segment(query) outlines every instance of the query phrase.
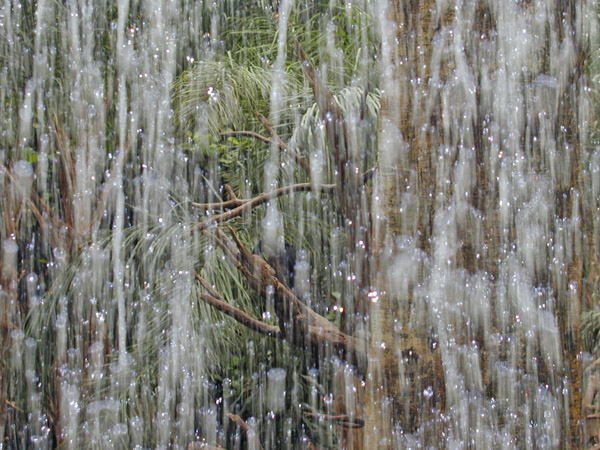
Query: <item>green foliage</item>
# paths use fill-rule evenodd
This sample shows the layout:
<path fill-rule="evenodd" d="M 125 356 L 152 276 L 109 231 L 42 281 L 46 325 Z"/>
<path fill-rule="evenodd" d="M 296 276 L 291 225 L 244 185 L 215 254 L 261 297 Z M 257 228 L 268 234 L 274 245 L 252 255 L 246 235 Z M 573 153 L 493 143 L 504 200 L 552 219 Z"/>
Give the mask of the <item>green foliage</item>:
<path fill-rule="evenodd" d="M 372 140 L 358 143 L 369 155 L 363 162 L 365 170 L 373 165 L 379 99 L 369 58 L 375 48 L 370 10 L 341 2 L 311 2 L 293 7 L 289 19 L 286 63 L 277 99 L 273 98 L 273 64 L 277 56 L 279 33 L 278 2 L 255 1 L 218 4 L 182 2 L 198 14 L 200 42 L 181 43 L 173 92 L 175 115 L 174 139 L 153 135 L 150 114 L 137 123 L 127 96 L 143 95 L 133 80 L 119 85 L 116 58 L 118 3 L 99 4 L 90 18 L 95 39 L 89 54 L 79 54 L 62 27 L 72 12 L 67 5 L 52 3 L 57 25 L 46 29 L 42 38 L 55 50 L 48 63 L 54 72 L 43 80 L 44 107 L 32 115 L 31 136 L 19 142 L 19 111 L 23 104 L 26 84 L 32 77 L 36 3 L 26 3 L 13 48 L 2 42 L 1 68 L 11 75 L 12 92 L 0 92 L 3 161 L 28 160 L 35 168 L 35 204 L 44 223 L 29 218 L 23 226 L 24 269 L 40 275 L 33 300 L 23 306 L 25 339 L 32 345 L 29 358 L 12 366 L 11 379 L 20 380 L 25 372 L 36 374 L 41 407 L 51 426 L 59 421 L 60 404 L 71 390 L 80 400 L 79 424 L 95 416 L 99 421 L 79 443 L 90 448 L 157 446 L 161 439 L 180 445 L 191 436 L 159 437 L 156 424 L 162 416 L 181 420 L 181 395 L 193 395 L 192 405 L 212 405 L 219 414 L 229 410 L 246 417 L 265 417 L 268 385 L 264 373 L 274 366 L 288 369 L 288 401 L 295 431 L 307 430 L 315 443 L 332 449 L 336 437 L 326 425 L 302 418 L 302 411 L 320 411 L 332 378 L 326 368 L 318 367 L 320 376 L 300 377 L 319 364 L 282 342 L 257 334 L 199 300 L 200 287 L 193 279 L 197 270 L 234 306 L 269 323 L 276 323 L 272 307 L 248 288 L 244 278 L 207 237 L 190 231 L 197 222 L 208 218 L 203 210 L 190 208 L 189 201 L 210 202 L 228 198 L 222 186 L 228 183 L 240 198 L 252 197 L 265 189 L 266 172 L 281 186 L 309 179 L 289 153 L 253 137 L 222 135 L 234 131 L 252 131 L 271 139 L 256 115 L 260 113 L 271 120 L 278 135 L 294 151 L 307 158 L 321 182 L 331 182 L 333 175 L 321 117 L 295 51 L 294 38 L 305 48 L 348 117 L 365 114 L 360 126 L 367 127 Z M 300 250 L 310 282 L 303 295 L 316 311 L 341 324 L 340 314 L 332 310 L 333 303 L 343 302 L 344 273 L 334 273 L 333 267 L 345 258 L 347 244 L 333 198 L 311 193 L 298 193 L 277 200 L 284 240 Z M 145 44 L 153 25 L 142 3 L 131 4 L 125 20 L 133 52 Z M 262 237 L 266 206 L 229 222 L 250 249 Z M 32 381 L 16 383 L 10 398 L 22 413 L 19 427 L 26 427 Z M 124 139 L 119 132 L 120 93 L 136 129 Z M 120 146 L 126 148 L 121 185 L 111 175 Z M 130 424 L 131 435 L 110 438 L 108 432 L 120 424 Z M 152 159 L 153 139 L 160 141 L 169 157 Z M 277 417 L 275 439 L 285 440 L 286 417 Z M 198 62 L 190 65 L 184 58 L 186 46 L 197 50 Z M 72 59 L 76 54 L 86 61 L 85 71 Z M 168 160 L 170 167 L 148 167 L 154 162 Z M 116 213 L 121 193 L 124 197 L 122 217 Z M 221 26 L 217 37 L 209 36 L 214 24 Z M 79 86 L 97 86 L 99 91 L 89 92 Z M 90 79 L 80 85 L 82 73 Z M 331 301 L 332 292 L 343 293 Z M 208 430 L 195 423 L 201 433 Z M 122 219 L 123 231 L 116 225 Z"/>

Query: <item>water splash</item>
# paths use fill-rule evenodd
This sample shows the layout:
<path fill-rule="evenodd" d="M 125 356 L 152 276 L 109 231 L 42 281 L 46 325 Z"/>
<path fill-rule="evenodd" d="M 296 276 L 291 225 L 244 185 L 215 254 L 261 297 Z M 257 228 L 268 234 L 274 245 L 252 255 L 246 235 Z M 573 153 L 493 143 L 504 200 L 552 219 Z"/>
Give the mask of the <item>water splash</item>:
<path fill-rule="evenodd" d="M 595 145 L 595 105 L 581 54 L 598 40 L 594 2 L 431 1 L 429 9 L 388 1 L 172 2 L 161 0 L 94 3 L 86 0 L 24 2 L 7 0 L 0 9 L 0 98 L 1 289 L 2 357 L 8 385 L 0 384 L 0 446 L 8 448 L 185 448 L 200 443 L 241 449 L 261 441 L 265 448 L 306 448 L 310 440 L 323 448 L 357 448 L 365 421 L 365 396 L 393 385 L 399 396 L 378 404 L 370 422 L 393 427 L 374 447 L 569 448 L 580 408 L 579 347 L 572 349 L 570 339 L 580 333 L 580 303 L 589 308 L 597 243 L 600 157 Z M 261 299 L 211 238 L 224 207 L 190 207 L 245 199 L 300 181 L 311 185 L 229 220 L 249 249 L 260 239 L 277 251 L 296 246 L 294 295 L 333 326 L 358 340 L 359 350 L 371 356 L 369 373 L 336 348 L 323 346 L 311 353 L 252 332 L 199 300 L 208 290 L 194 281 L 196 272 L 233 306 L 292 336 L 311 334 L 281 317 L 275 285 Z M 346 217 L 323 186 L 334 182 L 342 169 L 364 174 L 367 186 L 352 206 L 357 216 Z M 322 114 L 291 43 L 296 37 L 305 46 L 344 120 L 330 111 Z M 336 165 L 332 158 L 331 123 L 347 138 L 348 165 Z M 424 353 L 433 353 L 439 381 L 413 371 Z M 396 379 L 377 378 L 387 370 L 375 355 L 392 353 Z M 418 34 L 406 32 L 425 15 L 429 20 Z M 242 415 L 249 430 L 244 432 L 227 414 Z M 269 119 L 271 131 L 255 118 L 259 112 Z M 393 180 L 394 192 L 383 190 L 385 179 Z M 206 221 L 207 238 L 194 227 Z M 421 400 L 416 413 L 411 396 Z"/>

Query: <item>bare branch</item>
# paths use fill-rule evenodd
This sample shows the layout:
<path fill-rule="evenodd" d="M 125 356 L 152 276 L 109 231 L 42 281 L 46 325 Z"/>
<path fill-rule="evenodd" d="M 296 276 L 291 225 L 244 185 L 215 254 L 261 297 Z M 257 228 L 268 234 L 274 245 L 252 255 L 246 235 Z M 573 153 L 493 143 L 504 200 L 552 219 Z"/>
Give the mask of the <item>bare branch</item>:
<path fill-rule="evenodd" d="M 374 177 L 374 176 L 376 172 L 376 168 L 374 167 L 370 169 L 369 169 L 363 173 L 363 182 L 365 183 Z"/>
<path fill-rule="evenodd" d="M 30 197 L 34 197 L 40 204 L 48 214 L 50 220 L 55 229 L 58 228 L 53 219 L 51 211 L 37 194 L 33 188 L 30 195 L 26 197 L 26 201 L 29 205 L 41 228 L 51 230 L 51 229 L 46 222 L 42 214 Z M 0 162 L 0 170 L 6 174 L 12 184 L 16 186 L 15 181 L 10 168 Z M 15 221 L 20 217 L 20 213 L 13 213 L 12 215 L 5 218 Z M 8 191 L 6 191 L 4 196 L 8 204 Z M 15 224 L 15 229 L 19 229 L 18 224 Z M 20 193 L 24 194 L 26 193 L 22 192 Z M 71 228 L 69 231 L 73 231 Z"/>
<path fill-rule="evenodd" d="M 233 261 L 246 278 L 250 287 L 263 296 L 267 296 L 267 287 L 273 290 L 275 311 L 279 320 L 279 328 L 283 339 L 298 347 L 316 353 L 325 346 L 329 346 L 345 359 L 357 365 L 359 372 L 363 373 L 366 368 L 366 355 L 364 351 L 364 342 L 359 339 L 341 332 L 337 327 L 303 303 L 294 294 L 284 283 L 278 279 L 275 270 L 260 256 L 249 253 L 236 236 L 234 238 L 238 242 L 238 246 L 220 230 L 216 228 L 217 238 L 216 242 Z M 291 321 L 294 327 L 289 327 Z"/>
<path fill-rule="evenodd" d="M 348 157 L 346 123 L 343 114 L 334 97 L 325 84 L 320 78 L 309 57 L 302 47 L 297 39 L 295 39 L 296 48 L 302 62 L 302 68 L 313 90 L 317 104 L 326 127 L 328 140 L 333 152 L 334 161 L 338 172 L 338 181 L 345 181 L 346 177 Z M 357 174 L 359 179 L 363 177 L 359 170 Z M 344 188 L 340 184 L 339 189 Z"/>
<path fill-rule="evenodd" d="M 228 418 L 238 425 L 242 431 L 246 434 L 248 441 L 254 440 L 256 448 L 260 450 L 265 450 L 264 449 L 260 442 L 259 438 L 258 433 L 254 430 L 245 422 L 243 420 L 240 416 L 233 414 L 227 414 Z"/>
<path fill-rule="evenodd" d="M 191 205 L 192 206 L 209 210 L 222 209 L 231 209 L 243 205 L 247 203 L 251 200 L 245 199 L 239 199 L 236 195 L 231 187 L 225 183 L 224 188 L 229 195 L 231 200 L 211 203 L 198 203 L 192 202 Z"/>
<path fill-rule="evenodd" d="M 272 337 L 280 339 L 282 338 L 279 327 L 275 325 L 270 325 L 256 319 L 228 303 L 225 300 L 217 291 L 213 289 L 205 279 L 196 273 L 195 277 L 210 294 L 200 294 L 200 298 L 206 303 L 218 310 L 233 318 L 238 322 L 247 327 L 262 334 Z"/>
<path fill-rule="evenodd" d="M 227 184 L 226 185 L 225 183 L 224 188 L 226 191 L 230 196 L 232 200 L 236 200 L 237 201 L 239 200 L 236 195 L 232 188 Z"/>
<path fill-rule="evenodd" d="M 363 174 L 360 161 L 353 156 L 357 153 L 352 147 L 352 140 L 344 114 L 333 95 L 319 75 L 309 58 L 297 39 L 295 39 L 296 48 L 301 60 L 304 73 L 312 88 L 325 127 L 328 144 L 332 152 L 334 165 L 336 169 L 336 195 L 339 202 L 342 215 L 350 221 L 348 227 L 348 235 L 352 237 L 354 243 L 360 240 L 367 243 L 361 253 L 365 255 L 369 255 L 370 231 L 370 214 L 371 210 L 369 190 L 364 183 L 369 179 Z M 369 264 L 362 264 L 358 286 L 359 290 L 364 289 L 363 282 L 369 279 Z M 363 208 L 357 208 L 356 204 L 364 204 Z M 367 213 L 361 216 L 361 211 Z M 351 252 L 356 253 L 356 247 Z M 362 309 L 359 302 L 359 311 Z"/>
<path fill-rule="evenodd" d="M 597 359 L 585 369 L 585 372 L 590 372 L 594 370 L 598 367 L 600 366 L 600 358 Z"/>
<path fill-rule="evenodd" d="M 243 272 L 244 268 L 241 262 L 238 258 L 238 254 L 237 249 L 230 249 L 226 243 L 221 240 L 221 239 L 205 230 L 202 230 L 202 234 L 213 240 L 223 251 L 228 258 L 235 264 L 237 269 Z M 221 231 L 217 229 L 217 233 Z"/>
<path fill-rule="evenodd" d="M 307 448 L 309 449 L 307 450 L 320 450 L 319 448 L 315 446 L 312 442 L 308 442 Z"/>
<path fill-rule="evenodd" d="M 242 215 L 245 212 L 247 212 L 260 205 L 272 200 L 289 194 L 293 192 L 315 191 L 323 193 L 332 193 L 335 189 L 335 185 L 326 184 L 313 187 L 312 183 L 301 183 L 283 187 L 267 193 L 262 193 L 251 199 L 239 199 L 226 202 L 208 204 L 204 204 L 192 202 L 190 206 L 207 209 L 215 209 L 221 207 L 226 207 L 233 204 L 234 201 L 239 201 L 240 205 L 226 212 L 209 217 L 208 220 L 196 224 L 191 231 L 199 231 L 207 229 L 209 226 L 223 222 Z"/>
<path fill-rule="evenodd" d="M 289 153 L 294 157 L 296 161 L 303 169 L 307 176 L 310 176 L 310 168 L 308 163 L 305 157 L 299 154 L 294 150 L 289 147 L 278 135 L 264 115 L 258 113 L 257 115 L 263 126 L 271 135 L 274 139 L 280 149 L 285 151 Z"/>
<path fill-rule="evenodd" d="M 239 237 L 235 231 L 231 226 L 228 226 L 228 229 L 230 233 L 231 233 L 234 240 L 238 249 L 239 249 L 244 261 L 250 262 L 252 254 L 248 249 L 241 241 Z"/>
<path fill-rule="evenodd" d="M 118 173 L 122 172 L 125 163 L 127 159 L 127 155 L 130 147 L 130 143 L 127 144 L 117 155 L 114 159 L 108 172 L 109 174 L 107 178 L 102 185 L 100 189 L 101 191 L 99 199 L 95 206 L 91 221 L 89 226 L 90 233 L 99 222 L 104 213 L 107 200 L 110 192 L 113 179 Z"/>
<path fill-rule="evenodd" d="M 345 428 L 360 428 L 364 427 L 365 423 L 364 419 L 347 415 L 333 415 L 321 414 L 317 413 L 305 412 L 303 416 L 310 417 L 336 422 L 341 426 Z"/>

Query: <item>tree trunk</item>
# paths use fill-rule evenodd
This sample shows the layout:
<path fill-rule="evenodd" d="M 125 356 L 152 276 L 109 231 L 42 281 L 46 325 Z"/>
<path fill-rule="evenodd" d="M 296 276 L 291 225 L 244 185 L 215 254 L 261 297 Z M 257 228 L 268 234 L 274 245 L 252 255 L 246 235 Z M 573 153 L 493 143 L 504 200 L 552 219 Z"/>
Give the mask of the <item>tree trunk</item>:
<path fill-rule="evenodd" d="M 414 279 L 407 278 L 399 291 L 392 286 L 388 268 L 394 265 L 394 258 L 413 258 L 420 250 L 428 248 L 434 204 L 433 199 L 430 143 L 430 131 L 424 125 L 429 123 L 426 109 L 430 71 L 428 62 L 431 58 L 431 33 L 430 24 L 435 1 L 427 0 L 401 5 L 399 1 L 390 3 L 388 11 L 381 11 L 380 21 L 385 23 L 388 16 L 397 26 L 395 32 L 385 35 L 391 29 L 384 25 L 382 49 L 383 65 L 389 68 L 382 79 L 383 93 L 380 115 L 378 169 L 373 206 L 372 270 L 374 291 L 370 292 L 370 349 L 366 404 L 365 448 L 391 449 L 396 447 L 393 436 L 402 433 L 410 433 L 422 426 L 426 427 L 433 443 L 440 427 L 433 427 L 431 420 L 442 408 L 444 394 L 440 355 L 423 322 L 415 317 L 418 313 L 413 292 L 424 270 L 416 260 L 412 262 L 417 266 Z M 392 47 L 397 38 L 397 48 Z M 414 79 L 421 79 L 416 85 Z"/>
<path fill-rule="evenodd" d="M 411 434 L 423 444 L 445 445 L 440 433 L 451 423 L 460 439 L 469 437 L 477 448 L 498 444 L 492 432 L 499 422 L 514 440 L 541 445 L 530 424 L 542 429 L 546 421 L 534 409 L 555 407 L 558 411 L 544 438 L 555 439 L 550 446 L 573 447 L 581 408 L 581 297 L 590 297 L 585 278 L 597 279 L 595 228 L 581 223 L 582 217 L 591 218 L 596 199 L 580 200 L 585 189 L 582 162 L 590 160 L 585 147 L 586 127 L 593 122 L 587 94 L 584 57 L 592 28 L 585 18 L 593 16 L 594 6 L 588 1 L 556 2 L 552 7 L 530 2 L 448 2 L 391 0 L 377 10 L 381 27 L 382 105 L 380 116 L 378 168 L 373 197 L 371 267 L 369 368 L 367 377 L 364 448 L 400 449 Z M 499 401 L 498 418 L 473 419 L 468 412 L 480 408 L 484 417 Z M 513 384 L 517 396 L 497 391 L 501 386 Z M 439 424 L 440 412 L 445 412 L 447 426 Z"/>

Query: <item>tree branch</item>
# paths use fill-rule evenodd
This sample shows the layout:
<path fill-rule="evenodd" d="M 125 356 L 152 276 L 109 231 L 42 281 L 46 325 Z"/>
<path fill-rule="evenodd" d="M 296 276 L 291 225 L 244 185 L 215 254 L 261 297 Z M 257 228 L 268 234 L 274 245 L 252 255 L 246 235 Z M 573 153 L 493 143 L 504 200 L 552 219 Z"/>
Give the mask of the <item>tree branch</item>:
<path fill-rule="evenodd" d="M 229 211 L 209 217 L 208 220 L 199 223 L 192 227 L 192 231 L 199 231 L 207 229 L 209 226 L 223 222 L 239 216 L 248 211 L 260 205 L 272 200 L 289 194 L 293 192 L 315 191 L 323 193 L 332 193 L 335 189 L 335 185 L 325 184 L 314 187 L 311 183 L 300 183 L 283 187 L 267 193 L 262 193 L 251 199 L 233 199 L 225 202 L 204 204 L 192 202 L 190 206 L 207 209 L 216 209 L 221 207 L 225 208 L 234 205 L 238 205 Z"/>
<path fill-rule="evenodd" d="M 364 427 L 365 423 L 364 419 L 347 415 L 333 415 L 321 414 L 317 413 L 305 412 L 303 416 L 316 418 L 331 421 L 337 422 L 341 426 L 347 428 L 360 428 Z"/>
<path fill-rule="evenodd" d="M 309 57 L 302 47 L 297 39 L 295 39 L 296 48 L 302 62 L 303 71 L 309 82 L 313 90 L 314 95 L 327 131 L 327 138 L 332 149 L 335 164 L 338 171 L 337 178 L 338 183 L 345 182 L 348 175 L 357 179 L 362 179 L 362 174 L 360 169 L 356 163 L 349 160 L 348 142 L 345 118 L 334 97 L 325 84 L 320 78 Z M 343 190 L 343 186 L 339 183 L 338 188 Z M 349 162 L 354 167 L 347 167 Z"/>
<path fill-rule="evenodd" d="M 296 161 L 303 169 L 307 176 L 310 176 L 310 168 L 308 163 L 305 157 L 299 154 L 288 146 L 278 135 L 264 115 L 258 113 L 257 115 L 263 126 L 271 135 L 274 139 L 280 149 L 285 151 L 289 153 L 294 157 Z"/>
<path fill-rule="evenodd" d="M 274 142 L 269 139 L 253 131 L 233 131 L 229 132 L 223 132 L 219 133 L 220 136 L 225 137 L 251 137 L 261 141 L 268 144 L 272 144 Z"/>
<path fill-rule="evenodd" d="M 300 301 L 284 282 L 278 279 L 275 271 L 262 257 L 250 253 L 236 236 L 234 231 L 229 228 L 238 246 L 219 229 L 215 228 L 218 239 L 215 241 L 233 261 L 246 278 L 250 287 L 262 296 L 273 295 L 275 302 L 275 311 L 279 320 L 279 329 L 283 339 L 298 347 L 316 354 L 325 346 L 330 346 L 342 358 L 357 365 L 359 372 L 365 374 L 367 360 L 363 341 L 342 332 L 325 318 Z"/>
<path fill-rule="evenodd" d="M 231 200 L 211 203 L 198 203 L 192 202 L 191 205 L 192 206 L 208 210 L 221 209 L 230 209 L 238 207 L 247 203 L 252 199 L 240 199 L 236 196 L 231 187 L 225 183 L 224 188 L 229 195 Z"/>
<path fill-rule="evenodd" d="M 307 447 L 308 450 L 321 450 L 315 446 L 315 445 L 311 443 L 313 442 L 308 442 Z"/>
<path fill-rule="evenodd" d="M 235 319 L 235 320 L 248 328 L 268 336 L 280 339 L 282 338 L 279 327 L 275 325 L 270 325 L 256 319 L 251 316 L 226 302 L 220 294 L 212 288 L 208 282 L 198 274 L 196 272 L 195 277 L 209 293 L 209 294 L 202 293 L 199 295 L 201 300 L 218 310 Z"/>
<path fill-rule="evenodd" d="M 206 230 L 202 230 L 202 234 L 214 241 L 218 246 L 222 248 L 226 255 L 227 256 L 231 259 L 237 262 L 236 259 L 235 255 L 233 255 L 227 247 L 225 243 L 221 242 L 219 238 L 214 235 L 210 233 Z M 239 264 L 240 263 L 236 264 L 237 268 L 241 270 L 242 269 L 239 265 Z"/>
<path fill-rule="evenodd" d="M 254 440 L 255 446 L 258 450 L 264 450 L 264 449 L 259 439 L 258 433 L 254 430 L 245 422 L 243 420 L 240 416 L 233 414 L 227 414 L 228 418 L 238 425 L 242 431 L 247 435 L 247 441 Z"/>

